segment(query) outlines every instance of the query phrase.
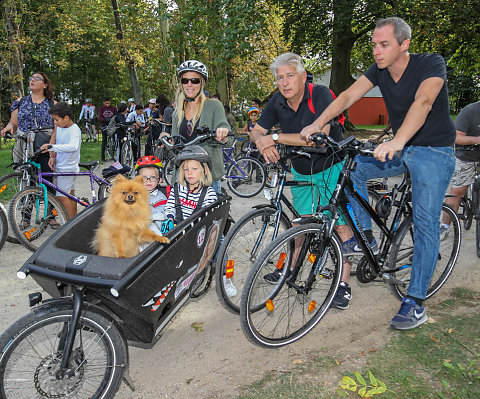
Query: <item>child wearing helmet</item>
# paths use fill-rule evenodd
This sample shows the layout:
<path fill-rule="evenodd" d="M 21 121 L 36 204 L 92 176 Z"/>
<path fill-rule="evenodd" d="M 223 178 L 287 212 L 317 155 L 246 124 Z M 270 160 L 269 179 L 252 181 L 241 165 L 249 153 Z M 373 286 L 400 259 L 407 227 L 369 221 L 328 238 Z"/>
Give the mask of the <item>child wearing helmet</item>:
<path fill-rule="evenodd" d="M 259 109 L 255 107 L 251 107 L 248 111 L 247 116 L 248 114 L 248 119 L 246 124 L 244 128 L 244 133 L 248 134 L 251 130 L 252 131 L 257 122 L 260 113 Z"/>
<path fill-rule="evenodd" d="M 165 210 L 167 199 L 165 195 L 160 191 L 159 186 L 161 180 L 162 162 L 156 157 L 151 155 L 141 157 L 137 162 L 135 166 L 135 172 L 143 177 L 145 187 L 146 187 L 150 195 L 150 202 L 152 217 L 152 222 L 150 226 L 151 230 L 160 235 L 161 233 L 162 222 L 166 219 Z"/>
<path fill-rule="evenodd" d="M 179 168 L 177 180 L 169 195 L 165 210 L 166 217 L 175 223 L 179 223 L 190 216 L 197 209 L 208 206 L 217 200 L 217 195 L 211 186 L 212 180 L 212 175 L 210 169 L 211 159 L 208 153 L 202 147 L 195 145 L 186 147 L 175 159 L 175 162 Z"/>

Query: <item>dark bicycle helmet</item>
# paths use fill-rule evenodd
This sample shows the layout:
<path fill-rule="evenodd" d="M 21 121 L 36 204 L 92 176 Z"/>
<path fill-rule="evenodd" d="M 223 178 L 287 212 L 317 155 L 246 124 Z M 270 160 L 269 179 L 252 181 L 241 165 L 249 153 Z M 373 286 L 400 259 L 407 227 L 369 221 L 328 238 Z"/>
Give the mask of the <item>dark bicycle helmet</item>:
<path fill-rule="evenodd" d="M 184 62 L 177 68 L 177 78 L 179 79 L 184 72 L 191 71 L 199 73 L 204 79 L 206 83 L 207 79 L 208 81 L 208 71 L 206 66 L 202 63 L 196 60 L 188 60 Z"/>
<path fill-rule="evenodd" d="M 197 145 L 192 145 L 184 148 L 175 158 L 175 165 L 180 166 L 183 161 L 190 160 L 196 160 L 202 164 L 206 163 L 209 167 L 211 171 L 212 167 L 212 161 L 210 156 L 205 149 Z"/>
<path fill-rule="evenodd" d="M 139 170 L 145 167 L 154 167 L 158 169 L 159 169 L 160 173 L 161 173 L 163 166 L 162 161 L 161 163 L 160 159 L 155 156 L 151 155 L 147 155 L 140 158 L 136 163 L 135 167 L 135 171 L 138 173 Z"/>

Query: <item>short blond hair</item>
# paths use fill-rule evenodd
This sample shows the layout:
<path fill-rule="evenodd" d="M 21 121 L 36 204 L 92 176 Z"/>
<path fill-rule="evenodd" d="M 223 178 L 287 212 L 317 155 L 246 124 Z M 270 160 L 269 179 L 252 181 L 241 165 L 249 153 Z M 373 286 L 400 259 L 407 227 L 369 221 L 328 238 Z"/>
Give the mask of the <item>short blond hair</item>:
<path fill-rule="evenodd" d="M 202 163 L 196 160 L 192 159 L 190 160 L 186 160 L 182 162 L 179 168 L 177 180 L 181 185 L 186 186 L 185 179 L 184 164 L 187 162 L 194 161 L 199 163 L 202 167 L 202 174 L 200 178 L 200 183 L 204 186 L 211 186 L 212 182 L 212 175 L 209 167 L 207 163 Z"/>

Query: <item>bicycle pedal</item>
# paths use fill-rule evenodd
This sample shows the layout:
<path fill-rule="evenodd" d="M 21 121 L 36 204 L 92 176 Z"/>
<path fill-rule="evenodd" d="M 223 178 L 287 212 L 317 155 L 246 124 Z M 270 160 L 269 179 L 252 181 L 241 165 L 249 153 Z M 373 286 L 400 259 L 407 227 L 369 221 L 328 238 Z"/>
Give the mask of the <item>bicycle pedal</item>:
<path fill-rule="evenodd" d="M 82 201 L 89 205 L 90 205 L 90 202 L 88 198 L 84 197 L 82 197 L 81 200 Z"/>

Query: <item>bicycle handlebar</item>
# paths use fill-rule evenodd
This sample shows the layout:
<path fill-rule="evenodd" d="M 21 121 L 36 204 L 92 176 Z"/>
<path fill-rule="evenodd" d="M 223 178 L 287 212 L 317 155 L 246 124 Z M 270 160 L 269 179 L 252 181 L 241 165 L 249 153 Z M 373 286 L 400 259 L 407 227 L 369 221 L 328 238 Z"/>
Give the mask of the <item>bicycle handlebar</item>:
<path fill-rule="evenodd" d="M 309 138 L 318 145 L 322 145 L 324 144 L 328 147 L 333 148 L 337 150 L 350 152 L 354 154 L 359 154 L 367 156 L 373 156 L 373 152 L 379 144 L 374 142 L 368 141 L 363 141 L 356 139 L 353 135 L 339 142 L 335 141 L 332 137 L 329 136 L 324 133 L 315 133 Z M 393 159 L 398 159 L 401 157 L 402 151 L 398 151 L 394 153 Z"/>
<path fill-rule="evenodd" d="M 197 129 L 198 134 L 196 138 L 191 141 L 187 143 L 183 143 L 173 144 L 167 141 L 173 137 L 167 136 L 162 137 L 161 141 L 167 148 L 172 149 L 179 149 L 199 143 L 207 140 L 216 137 L 216 131 L 212 131 L 207 128 L 201 128 Z M 234 137 L 234 132 L 230 131 L 226 137 Z M 175 136 L 178 137 L 184 137 L 180 136 Z"/>

